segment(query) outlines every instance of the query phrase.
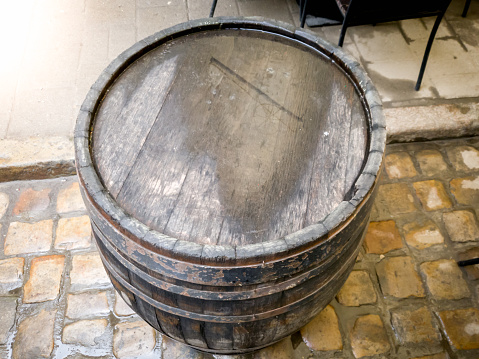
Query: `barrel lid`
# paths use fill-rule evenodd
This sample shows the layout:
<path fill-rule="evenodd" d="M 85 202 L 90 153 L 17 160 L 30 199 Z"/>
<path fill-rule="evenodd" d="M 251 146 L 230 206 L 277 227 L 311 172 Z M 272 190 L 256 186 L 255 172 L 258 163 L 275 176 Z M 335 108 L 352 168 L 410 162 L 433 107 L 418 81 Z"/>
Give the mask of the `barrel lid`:
<path fill-rule="evenodd" d="M 332 230 L 353 213 L 376 181 L 384 150 L 385 130 L 377 94 L 359 65 L 338 49 L 302 30 L 260 19 L 219 19 L 189 22 L 147 38 L 123 54 L 107 68 L 90 92 L 82 108 L 75 131 L 79 176 L 91 170 L 98 182 L 84 184 L 89 196 L 105 196 L 124 217 L 134 222 L 144 240 L 160 243 L 160 238 L 169 238 L 177 250 L 194 251 L 198 257 L 236 256 L 242 252 L 256 254 L 270 247 L 272 251 L 294 245 L 292 238 L 306 236 L 300 242 L 314 241 Z"/>

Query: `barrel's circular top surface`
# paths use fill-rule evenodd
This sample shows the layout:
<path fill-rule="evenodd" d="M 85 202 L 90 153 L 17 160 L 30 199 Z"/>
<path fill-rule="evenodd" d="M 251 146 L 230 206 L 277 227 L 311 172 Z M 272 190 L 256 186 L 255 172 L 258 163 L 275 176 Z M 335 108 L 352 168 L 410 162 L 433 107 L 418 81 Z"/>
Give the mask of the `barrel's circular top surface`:
<path fill-rule="evenodd" d="M 91 150 L 93 160 L 102 182 L 110 194 L 127 213 L 149 227 L 174 238 L 203 244 L 224 245 L 242 245 L 269 241 L 285 236 L 324 219 L 340 203 L 351 196 L 352 188 L 363 166 L 367 153 L 369 125 L 363 102 L 351 80 L 330 58 L 299 41 L 276 34 L 245 29 L 217 29 L 196 32 L 175 38 L 151 49 L 128 66 L 109 87 L 94 115 Z"/>

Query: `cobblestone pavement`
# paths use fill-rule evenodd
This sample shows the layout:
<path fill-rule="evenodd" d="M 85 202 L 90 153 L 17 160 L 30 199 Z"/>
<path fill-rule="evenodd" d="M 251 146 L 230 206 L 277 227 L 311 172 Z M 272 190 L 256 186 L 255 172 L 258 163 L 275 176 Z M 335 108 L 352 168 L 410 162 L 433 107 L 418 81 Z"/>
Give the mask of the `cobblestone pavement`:
<path fill-rule="evenodd" d="M 479 265 L 465 268 L 459 268 L 455 261 L 479 256 L 479 137 L 467 139 L 390 145 L 387 150 L 385 171 L 373 209 L 372 220 L 354 270 L 336 298 L 310 323 L 299 332 L 268 348 L 247 357 L 256 359 L 345 358 L 479 358 Z M 161 336 L 135 315 L 114 291 L 102 266 L 98 252 L 91 240 L 89 224 L 75 176 L 48 180 L 7 182 L 0 185 L 0 358 L 138 358 L 189 359 L 212 358 Z"/>

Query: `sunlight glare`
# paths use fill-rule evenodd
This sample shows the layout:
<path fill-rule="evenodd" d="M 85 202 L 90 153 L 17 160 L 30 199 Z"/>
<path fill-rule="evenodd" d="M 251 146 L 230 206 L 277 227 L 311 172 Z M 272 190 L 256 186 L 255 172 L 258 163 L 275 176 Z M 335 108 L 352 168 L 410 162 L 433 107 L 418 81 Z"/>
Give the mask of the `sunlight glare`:
<path fill-rule="evenodd" d="M 35 0 L 19 0 L 15 1 L 5 0 L 0 0 L 0 43 L 3 50 L 0 59 L 0 66 L 3 70 L 8 72 L 13 67 L 19 65 L 22 59 L 24 50 L 27 42 L 30 25 L 30 21 L 33 13 L 33 9 L 35 4 Z"/>

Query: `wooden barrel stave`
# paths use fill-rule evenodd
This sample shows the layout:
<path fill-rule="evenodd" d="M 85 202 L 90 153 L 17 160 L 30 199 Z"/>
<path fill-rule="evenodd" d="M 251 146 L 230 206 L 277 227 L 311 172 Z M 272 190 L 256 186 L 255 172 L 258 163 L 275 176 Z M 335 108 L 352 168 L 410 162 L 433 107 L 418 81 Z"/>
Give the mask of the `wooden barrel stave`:
<path fill-rule="evenodd" d="M 136 307 L 138 311 L 137 313 L 148 323 L 154 328 L 159 330 L 166 335 L 171 336 L 171 330 L 167 331 L 159 326 L 159 324 L 156 313 L 156 309 L 150 304 L 146 302 L 135 296 Z"/>
<path fill-rule="evenodd" d="M 354 263 L 354 261 L 348 261 L 348 265 L 334 281 L 329 282 L 330 285 L 321 288 L 321 294 L 312 297 L 310 301 L 315 303 L 314 307 L 307 303 L 297 307 L 296 311 L 289 311 L 274 317 L 253 322 L 245 322 L 240 324 L 228 323 L 199 322 L 191 319 L 177 316 L 156 309 L 156 318 L 150 314 L 154 309 L 150 304 L 146 303 L 139 297 L 135 297 L 135 305 L 134 310 L 153 327 L 171 338 L 192 346 L 200 350 L 217 353 L 246 352 L 259 349 L 282 339 L 297 330 L 297 325 L 303 326 L 313 318 L 323 307 L 329 303 L 329 297 L 335 294 L 344 283 Z M 115 286 L 122 291 L 128 289 L 114 282 Z M 262 333 L 252 337 L 251 333 Z M 145 313 L 145 308 L 148 308 L 149 313 Z M 199 333 L 197 328 L 202 328 Z"/>
<path fill-rule="evenodd" d="M 241 322 L 250 320 L 256 318 L 268 317 L 285 311 L 291 308 L 301 306 L 304 302 L 308 300 L 307 298 L 315 295 L 319 292 L 318 288 L 313 288 L 309 291 L 307 296 L 295 302 L 291 302 L 282 307 L 276 307 L 274 310 L 266 312 L 261 312 L 250 315 L 245 315 L 245 314 L 233 317 L 221 317 L 213 315 L 206 315 L 202 313 L 185 311 L 184 308 L 175 307 L 169 306 L 164 303 L 160 303 L 155 300 L 152 295 L 148 296 L 149 293 L 144 293 L 140 291 L 140 289 L 135 287 L 126 280 L 116 276 L 116 281 L 121 283 L 124 288 L 126 288 L 136 296 L 144 299 L 155 305 L 155 307 L 160 307 L 164 308 L 170 313 L 187 316 L 195 318 L 215 321 L 224 322 L 236 321 Z M 321 288 L 327 286 L 334 278 L 338 276 L 338 270 L 323 281 L 325 284 L 319 287 Z M 115 273 L 110 264 L 105 262 L 105 266 L 110 273 L 110 274 L 114 275 Z M 356 254 L 357 248 L 354 254 Z"/>
<path fill-rule="evenodd" d="M 283 276 L 293 276 L 312 268 L 320 268 L 323 261 L 328 258 L 329 254 L 341 249 L 344 235 L 347 238 L 362 225 L 369 215 L 371 205 L 369 201 L 344 228 L 340 236 L 335 236 L 319 243 L 315 248 L 309 250 L 307 254 L 294 257 L 255 267 L 234 267 L 225 269 L 222 267 L 188 266 L 189 272 L 199 274 L 208 271 L 207 279 L 214 277 L 219 280 L 213 284 L 222 284 L 228 277 L 239 278 L 238 282 L 245 286 L 249 283 L 264 283 L 268 279 L 272 282 L 279 273 Z M 132 262 L 142 260 L 145 267 L 151 268 L 151 273 L 158 273 L 161 277 L 173 280 L 179 279 L 182 286 L 189 286 L 189 279 L 193 279 L 196 284 L 212 284 L 211 280 L 206 283 L 184 273 L 172 273 L 173 263 L 169 263 L 165 266 L 161 266 L 164 257 L 148 251 L 118 231 L 115 227 L 98 215 L 94 209 L 89 207 L 92 219 L 107 240 Z M 284 267 L 291 268 L 297 266 L 297 270 L 284 271 Z M 249 276 L 245 281 L 241 281 L 241 276 Z M 173 275 L 165 277 L 169 273 Z M 237 273 L 242 271 L 246 273 Z"/>
<path fill-rule="evenodd" d="M 180 320 L 180 324 L 183 336 L 186 343 L 191 346 L 203 348 L 208 348 L 208 345 L 205 333 L 206 331 L 204 322 L 197 321 L 182 317 Z"/>
<path fill-rule="evenodd" d="M 106 250 L 107 239 L 99 240 L 99 246 L 103 254 L 112 261 L 112 257 L 120 276 L 127 280 L 124 273 L 129 273 L 129 282 L 151 298 L 153 291 L 160 302 L 166 303 L 183 309 L 196 311 L 200 313 L 207 313 L 219 315 L 240 315 L 251 312 L 255 308 L 261 308 L 265 311 L 275 307 L 279 303 L 286 305 L 307 295 L 309 290 L 316 287 L 333 274 L 339 260 L 357 248 L 358 241 L 368 221 L 364 221 L 362 225 L 357 227 L 353 238 L 346 238 L 344 247 L 340 248 L 329 257 L 326 264 L 313 269 L 316 274 L 307 280 L 285 290 L 264 296 L 255 296 L 254 292 L 246 296 L 250 299 L 242 299 L 230 302 L 224 299 L 230 293 L 210 290 L 211 299 L 207 300 L 167 291 L 162 289 L 159 281 L 146 275 L 145 273 L 140 271 L 124 258 L 123 262 L 128 268 L 118 262 L 118 258 L 122 258 L 115 252 Z M 274 282 L 264 284 L 276 289 L 282 281 L 291 279 L 278 277 Z M 231 288 L 236 295 L 238 289 L 247 290 L 247 288 L 239 287 Z"/>
<path fill-rule="evenodd" d="M 155 312 L 158 323 L 155 327 L 161 327 L 162 331 L 169 337 L 176 340 L 186 344 L 181 325 L 181 318 L 177 316 L 162 311 L 155 307 Z M 137 299 L 140 301 L 143 299 Z"/>
<path fill-rule="evenodd" d="M 132 293 L 123 285 L 118 285 L 118 280 L 114 281 L 116 287 L 129 294 L 128 298 L 134 297 L 134 310 L 151 325 L 173 339 L 178 340 L 202 350 L 216 352 L 225 351 L 223 352 L 250 350 L 247 348 L 258 348 L 279 340 L 297 330 L 298 318 L 302 318 L 305 324 L 330 300 L 330 293 L 336 293 L 345 281 L 354 262 L 359 249 L 358 245 L 349 246 L 349 250 L 337 256 L 336 261 L 341 261 L 345 263 L 340 270 L 330 274 L 329 278 L 322 278 L 321 283 L 317 283 L 318 276 L 313 278 L 302 287 L 290 289 L 295 295 L 283 295 L 283 301 L 284 313 L 263 320 L 242 322 L 236 326 L 230 323 L 199 321 L 165 312 L 148 303 L 139 295 Z M 131 285 L 143 292 L 142 294 L 156 300 L 166 301 L 164 297 L 155 298 L 155 287 L 147 287 L 139 277 L 130 272 Z M 182 302 L 176 298 L 176 305 L 182 309 L 189 310 L 205 307 L 214 307 L 217 303 L 212 302 L 210 306 L 198 305 L 187 308 L 181 306 Z M 365 228 L 363 227 L 357 238 L 352 238 L 347 242 L 361 242 Z M 213 336 L 209 341 L 199 334 L 198 330 L 200 328 Z M 301 305 L 296 305 L 294 310 L 289 310 L 291 301 L 300 298 Z M 116 271 L 110 265 L 106 264 L 107 270 L 111 276 L 115 277 Z M 278 318 L 284 317 L 285 325 L 281 326 L 280 334 L 278 332 Z M 241 306 L 243 302 L 228 302 L 231 307 Z M 248 310 L 260 308 L 265 309 L 261 304 L 253 305 Z M 258 337 L 249 335 L 245 333 L 261 333 L 265 335 Z M 105 251 L 101 241 L 99 241 L 103 260 Z M 291 316 L 295 318 L 294 324 L 288 324 Z M 230 341 L 224 339 L 231 338 L 232 332 L 234 340 Z M 279 303 L 272 300 L 277 304 L 271 306 L 277 308 Z M 212 343 L 222 343 L 213 347 Z M 223 339 L 218 336 L 225 335 Z M 307 307 L 306 313 L 302 312 Z M 314 306 L 309 305 L 314 302 Z M 265 327 L 270 329 L 265 331 Z"/>

